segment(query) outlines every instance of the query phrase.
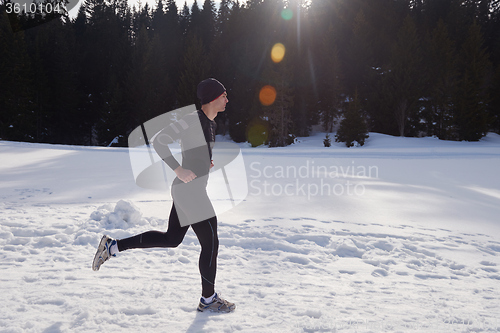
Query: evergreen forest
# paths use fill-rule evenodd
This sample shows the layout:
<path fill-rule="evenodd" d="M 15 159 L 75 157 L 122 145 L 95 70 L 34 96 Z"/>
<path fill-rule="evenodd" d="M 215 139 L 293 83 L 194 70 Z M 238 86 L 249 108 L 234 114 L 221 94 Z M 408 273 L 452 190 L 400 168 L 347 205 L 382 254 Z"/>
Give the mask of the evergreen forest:
<path fill-rule="evenodd" d="M 158 0 L 156 6 L 142 5 L 131 6 L 126 0 L 84 0 L 74 18 L 66 13 L 11 12 L 13 0 L 0 0 L 0 139 L 5 140 L 76 145 L 127 145 L 128 134 L 142 123 L 171 110 L 199 102 L 196 96 L 196 85 L 205 78 L 214 77 L 226 86 L 229 102 L 225 111 L 216 118 L 218 133 L 230 136 L 236 142 L 249 142 L 255 146 L 265 143 L 271 147 L 291 145 L 296 137 L 308 136 L 314 126 L 321 125 L 326 133 L 335 133 L 342 119 L 351 127 L 397 136 L 433 136 L 445 140 L 478 141 L 489 132 L 500 133 L 500 0 L 246 0 L 222 0 L 216 5 L 213 0 L 198 0 L 192 5 L 177 6 L 175 0 Z M 67 4 L 68 0 L 44 0 L 45 4 Z"/>

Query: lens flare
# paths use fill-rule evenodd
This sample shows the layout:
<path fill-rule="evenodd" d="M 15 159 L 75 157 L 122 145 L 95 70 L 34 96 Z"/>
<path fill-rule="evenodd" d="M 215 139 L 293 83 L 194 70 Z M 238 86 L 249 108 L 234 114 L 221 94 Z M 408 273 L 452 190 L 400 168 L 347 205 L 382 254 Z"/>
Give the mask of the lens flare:
<path fill-rule="evenodd" d="M 283 9 L 281 13 L 281 17 L 285 20 L 291 20 L 293 17 L 293 11 L 291 9 L 287 8 L 285 9 Z"/>
<path fill-rule="evenodd" d="M 259 99 L 262 105 L 266 106 L 270 106 L 271 105 L 275 102 L 276 96 L 277 95 L 276 90 L 273 86 L 267 85 L 263 87 L 262 87 L 259 94 Z"/>
<path fill-rule="evenodd" d="M 247 130 L 247 139 L 249 143 L 251 143 L 252 147 L 257 147 L 261 145 L 266 143 L 268 138 L 269 128 L 268 124 L 262 120 L 258 119 L 253 119 L 249 124 Z"/>
<path fill-rule="evenodd" d="M 276 43 L 273 47 L 271 51 L 271 57 L 273 61 L 273 62 L 278 63 L 282 61 L 285 55 L 286 49 L 284 45 L 280 43 Z"/>

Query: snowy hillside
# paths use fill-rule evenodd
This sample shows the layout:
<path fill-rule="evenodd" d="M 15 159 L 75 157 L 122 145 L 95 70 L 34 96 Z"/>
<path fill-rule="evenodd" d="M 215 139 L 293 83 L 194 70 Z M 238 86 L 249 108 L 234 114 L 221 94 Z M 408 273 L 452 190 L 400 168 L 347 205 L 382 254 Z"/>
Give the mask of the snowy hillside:
<path fill-rule="evenodd" d="M 201 291 L 197 264 L 199 251 L 198 241 L 191 229 L 179 248 L 127 251 L 110 260 L 97 273 L 90 270 L 97 243 L 103 233 L 120 238 L 153 229 L 166 230 L 172 201 L 168 192 L 143 189 L 135 185 L 127 149 L 75 147 L 7 142 L 0 141 L 0 332 L 499 332 L 500 325 L 500 136 L 492 133 L 479 142 L 446 142 L 430 138 L 400 138 L 371 133 L 364 147 L 348 149 L 339 144 L 323 148 L 324 134 L 319 133 L 284 148 L 252 148 L 241 145 L 247 175 L 248 195 L 244 202 L 219 216 L 219 265 L 216 290 L 238 306 L 232 314 L 197 313 L 196 307 Z"/>

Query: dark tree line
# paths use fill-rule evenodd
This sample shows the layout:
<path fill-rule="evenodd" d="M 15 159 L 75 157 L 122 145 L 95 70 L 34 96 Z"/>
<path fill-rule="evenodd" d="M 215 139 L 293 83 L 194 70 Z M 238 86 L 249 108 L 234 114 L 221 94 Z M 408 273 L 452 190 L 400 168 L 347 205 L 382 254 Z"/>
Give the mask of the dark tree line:
<path fill-rule="evenodd" d="M 0 4 L 0 139 L 9 140 L 71 144 L 106 145 L 116 138 L 125 146 L 128 133 L 143 122 L 173 109 L 198 102 L 196 95 L 196 84 L 207 76 L 219 79 L 227 87 L 229 102 L 226 112 L 217 117 L 219 132 L 230 135 L 234 141 L 262 141 L 274 146 L 288 145 L 297 136 L 307 136 L 313 125 L 322 124 L 326 132 L 332 132 L 343 117 L 351 117 L 353 108 L 370 131 L 406 136 L 434 135 L 442 139 L 461 140 L 479 140 L 489 131 L 500 132 L 500 0 L 248 0 L 244 4 L 231 0 L 222 0 L 218 9 L 211 0 L 178 8 L 174 0 L 158 0 L 157 7 L 130 8 L 126 0 L 86 0 L 75 18 L 7 13 L 8 0 Z M 263 86 L 272 86 L 277 94 L 272 104 L 264 105 L 258 98 Z M 271 51 L 276 42 L 285 45 L 285 57 L 279 61 L 271 60 Z"/>

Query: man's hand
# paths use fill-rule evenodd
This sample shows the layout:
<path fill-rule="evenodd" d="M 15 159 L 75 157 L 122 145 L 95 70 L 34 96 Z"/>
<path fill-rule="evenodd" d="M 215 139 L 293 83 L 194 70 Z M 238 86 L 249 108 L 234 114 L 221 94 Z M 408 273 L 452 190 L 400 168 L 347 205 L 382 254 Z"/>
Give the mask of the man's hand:
<path fill-rule="evenodd" d="M 211 162 L 210 169 L 214 167 L 214 164 L 212 159 Z"/>
<path fill-rule="evenodd" d="M 179 179 L 185 183 L 188 183 L 196 178 L 197 176 L 190 170 L 182 168 L 182 166 L 177 167 L 174 171 Z"/>

